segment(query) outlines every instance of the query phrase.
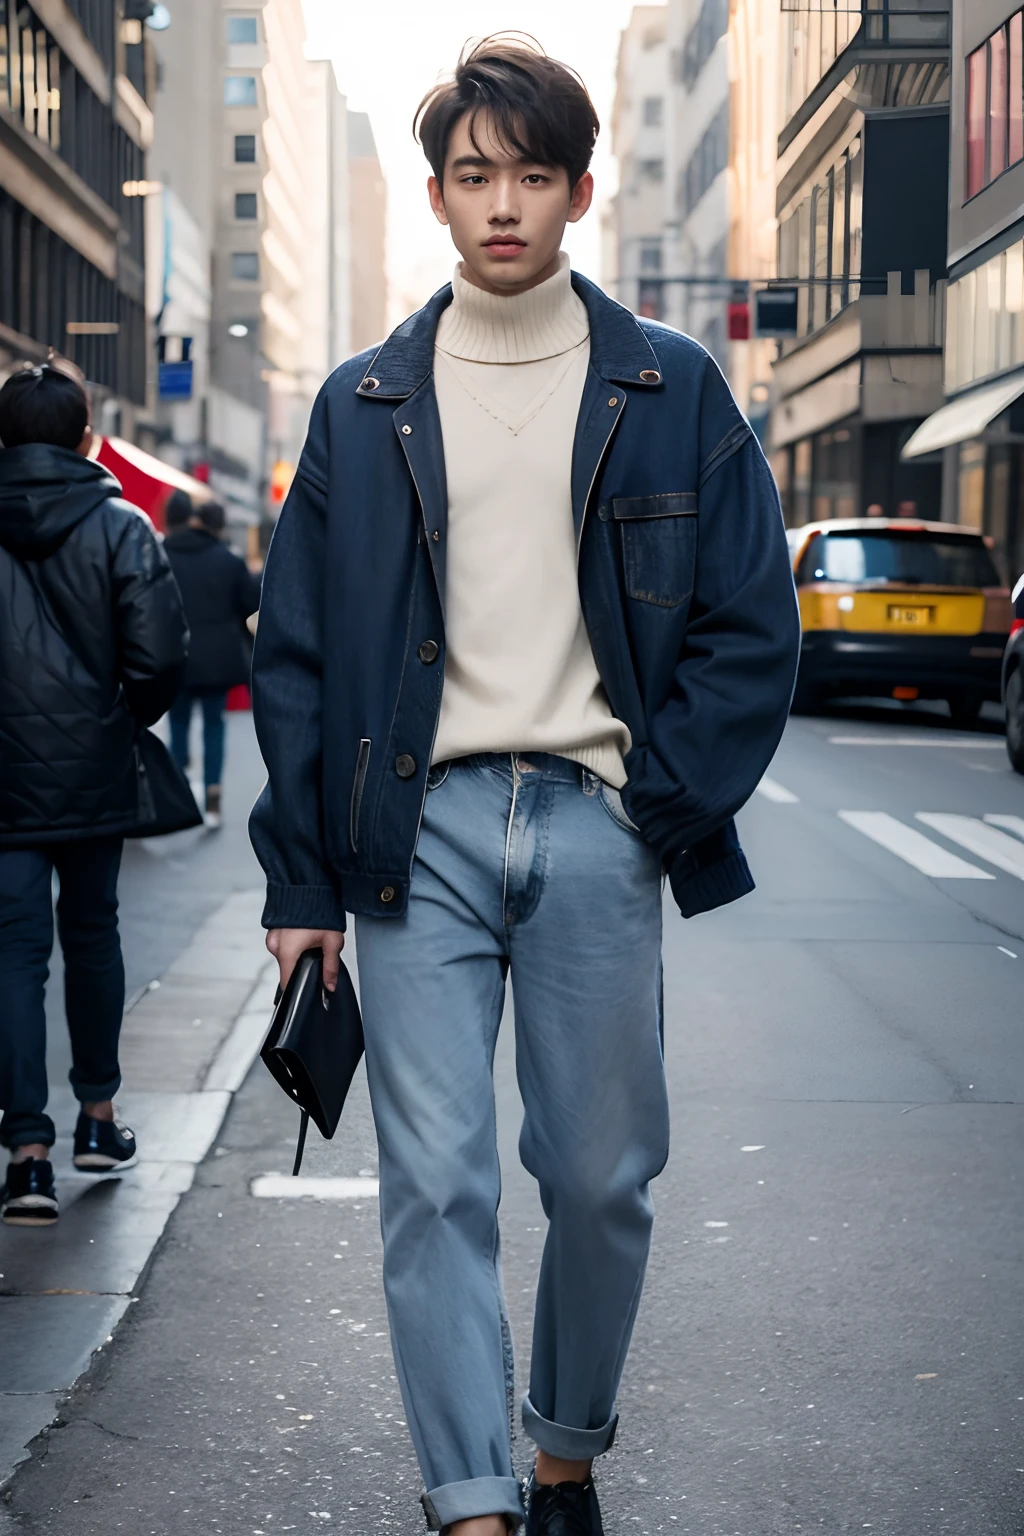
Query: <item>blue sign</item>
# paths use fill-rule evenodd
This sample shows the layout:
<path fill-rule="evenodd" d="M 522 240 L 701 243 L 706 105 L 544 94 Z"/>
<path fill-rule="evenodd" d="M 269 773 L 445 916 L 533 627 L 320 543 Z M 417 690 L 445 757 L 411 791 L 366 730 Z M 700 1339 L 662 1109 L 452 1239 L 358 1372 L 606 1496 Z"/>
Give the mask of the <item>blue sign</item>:
<path fill-rule="evenodd" d="M 159 362 L 158 367 L 158 397 L 163 400 L 184 400 L 191 399 L 193 390 L 193 362 L 189 361 Z"/>

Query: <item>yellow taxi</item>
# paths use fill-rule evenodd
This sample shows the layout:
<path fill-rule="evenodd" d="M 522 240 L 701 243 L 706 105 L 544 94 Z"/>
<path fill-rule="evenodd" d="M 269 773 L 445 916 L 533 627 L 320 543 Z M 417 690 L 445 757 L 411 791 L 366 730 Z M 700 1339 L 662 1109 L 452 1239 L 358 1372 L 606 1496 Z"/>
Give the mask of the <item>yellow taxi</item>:
<path fill-rule="evenodd" d="M 883 696 L 900 700 L 945 699 L 955 722 L 967 725 L 976 718 L 984 701 L 1000 699 L 1001 667 L 1012 615 L 1009 590 L 1002 583 L 987 541 L 977 530 L 957 525 L 914 520 L 872 518 L 818 522 L 787 530 L 802 623 L 802 649 L 794 708 L 806 712 L 830 696 Z"/>

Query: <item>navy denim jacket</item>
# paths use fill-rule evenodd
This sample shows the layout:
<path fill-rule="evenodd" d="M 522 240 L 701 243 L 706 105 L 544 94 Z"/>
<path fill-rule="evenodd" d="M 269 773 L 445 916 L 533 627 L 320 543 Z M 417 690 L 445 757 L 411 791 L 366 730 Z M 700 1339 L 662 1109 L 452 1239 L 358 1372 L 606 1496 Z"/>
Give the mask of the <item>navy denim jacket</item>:
<path fill-rule="evenodd" d="M 586 279 L 572 275 L 591 320 L 591 357 L 576 429 L 571 485 L 582 607 L 596 662 L 613 711 L 632 733 L 623 805 L 662 859 L 684 917 L 724 904 L 754 888 L 732 818 L 751 794 L 774 754 L 787 718 L 798 656 L 798 616 L 777 491 L 761 449 L 714 362 L 696 342 L 662 325 L 636 318 Z M 446 286 L 382 345 L 338 367 L 319 392 L 301 459 L 268 554 L 253 667 L 253 715 L 269 778 L 251 816 L 251 839 L 269 881 L 264 926 L 344 928 L 344 912 L 400 916 L 406 908 L 444 677 L 447 498 L 442 438 L 433 380 L 434 332 L 452 293 Z"/>

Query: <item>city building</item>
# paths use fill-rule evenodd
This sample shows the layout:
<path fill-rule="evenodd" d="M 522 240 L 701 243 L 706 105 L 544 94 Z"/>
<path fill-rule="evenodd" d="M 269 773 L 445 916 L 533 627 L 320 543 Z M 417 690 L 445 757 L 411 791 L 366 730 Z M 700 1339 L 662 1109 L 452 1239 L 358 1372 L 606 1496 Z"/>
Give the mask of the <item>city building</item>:
<path fill-rule="evenodd" d="M 51 347 L 81 366 L 92 386 L 98 424 L 106 431 L 133 436 L 135 414 L 145 406 L 147 373 L 144 215 L 145 157 L 152 133 L 152 62 L 144 21 L 154 7 L 145 0 L 49 0 L 33 7 L 0 3 L 0 374 L 21 358 L 45 360 Z"/>
<path fill-rule="evenodd" d="M 663 312 L 663 294 L 666 146 L 666 112 L 669 83 L 666 25 L 667 10 L 663 4 L 635 6 L 620 41 L 611 129 L 612 144 L 619 168 L 619 187 L 605 214 L 603 276 L 609 291 L 637 314 L 660 319 Z"/>
<path fill-rule="evenodd" d="M 349 112 L 329 62 L 305 58 L 305 24 L 300 0 L 176 0 L 168 27 L 156 34 L 159 82 L 151 174 L 151 310 L 159 332 L 160 378 L 156 433 L 162 455 L 204 477 L 255 549 L 256 531 L 281 501 L 302 446 L 313 398 L 327 374 L 361 344 L 364 329 L 377 341 L 383 335 L 385 291 L 383 244 L 386 196 L 369 121 Z"/>
<path fill-rule="evenodd" d="M 664 266 L 669 277 L 684 276 L 687 282 L 665 284 L 662 319 L 700 340 L 724 367 L 728 364 L 726 317 L 729 290 L 726 282 L 730 223 L 729 149 L 730 103 L 727 38 L 730 0 L 669 0 L 665 8 L 670 66 L 666 116 L 666 145 Z"/>
<path fill-rule="evenodd" d="M 1024 570 L 1024 148 L 1024 11 L 1008 0 L 953 0 L 947 301 L 944 384 L 947 402 L 922 426 L 903 450 L 906 462 L 942 467 L 944 515 L 984 530 L 994 541 L 1012 583 Z"/>
<path fill-rule="evenodd" d="M 780 41 L 781 104 L 776 176 L 779 278 L 792 280 L 799 292 L 797 336 L 783 342 L 774 368 L 770 443 L 788 522 L 863 514 L 871 507 L 938 518 L 943 506 L 941 463 L 901 459 L 901 452 L 922 420 L 942 403 L 949 152 L 950 0 L 862 0 L 783 0 Z"/>

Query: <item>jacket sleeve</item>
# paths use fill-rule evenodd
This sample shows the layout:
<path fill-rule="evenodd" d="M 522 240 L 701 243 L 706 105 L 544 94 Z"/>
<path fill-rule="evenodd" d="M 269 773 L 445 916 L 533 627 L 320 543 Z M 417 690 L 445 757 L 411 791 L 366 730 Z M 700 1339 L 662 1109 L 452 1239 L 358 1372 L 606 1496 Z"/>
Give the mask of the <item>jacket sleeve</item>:
<path fill-rule="evenodd" d="M 267 898 L 262 920 L 264 927 L 345 929 L 339 880 L 327 861 L 323 828 L 322 757 L 322 624 L 324 581 L 327 444 L 326 414 L 322 394 L 313 410 L 306 444 L 272 539 L 263 580 L 259 625 L 254 650 L 252 677 L 254 723 L 269 778 L 250 816 L 250 838 L 267 878 Z"/>
<path fill-rule="evenodd" d="M 124 521 L 113 548 L 112 589 L 115 605 L 119 674 L 130 711 L 146 725 L 151 725 L 167 711 L 180 689 L 184 674 L 189 634 L 181 598 L 166 555 L 147 517 L 126 507 Z"/>
<path fill-rule="evenodd" d="M 685 916 L 754 888 L 731 819 L 753 792 L 777 749 L 788 716 L 799 654 L 799 617 L 777 488 L 761 449 L 714 362 L 708 358 L 701 402 L 697 545 L 688 627 L 668 698 L 649 724 L 648 742 L 627 756 L 629 783 L 623 797 L 630 816 L 660 853 Z"/>

